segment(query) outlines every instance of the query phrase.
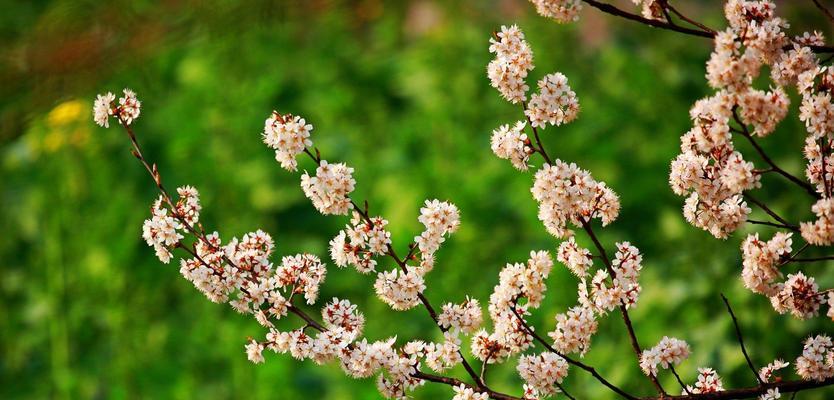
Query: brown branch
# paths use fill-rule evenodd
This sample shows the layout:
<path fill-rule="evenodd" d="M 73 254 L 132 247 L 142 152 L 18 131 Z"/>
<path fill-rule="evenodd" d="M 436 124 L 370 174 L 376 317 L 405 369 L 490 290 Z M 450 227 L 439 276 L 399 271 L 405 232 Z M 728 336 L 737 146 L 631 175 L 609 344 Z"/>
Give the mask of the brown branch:
<path fill-rule="evenodd" d="M 674 367 L 674 365 L 670 364 L 669 366 L 671 371 L 675 377 L 677 381 L 686 394 L 690 395 L 692 394 L 690 390 L 684 383 L 678 374 Z"/>
<path fill-rule="evenodd" d="M 667 22 L 646 18 L 639 15 L 628 12 L 609 4 L 594 0 L 582 0 L 586 3 L 593 7 L 598 9 L 603 12 L 637 22 L 647 25 L 663 29 L 670 30 L 685 34 L 707 38 L 713 38 L 716 34 L 709 32 L 683 27 Z"/>
<path fill-rule="evenodd" d="M 677 16 L 677 17 L 686 22 L 697 27 L 706 32 L 708 32 L 714 35 L 717 34 L 715 30 L 706 26 L 705 25 L 687 17 L 670 4 L 669 4 L 668 0 L 663 0 L 663 8 L 667 9 Z"/>
<path fill-rule="evenodd" d="M 777 214 L 766 205 L 749 194 L 745 192 L 744 197 L 756 205 L 777 221 L 782 224 L 785 228 L 789 229 L 795 232 L 799 232 L 799 228 L 797 226 L 790 223 L 786 220 Z"/>
<path fill-rule="evenodd" d="M 735 328 L 736 336 L 740 346 L 741 350 L 750 369 L 759 385 L 763 385 L 765 382 L 761 378 L 756 367 L 754 365 L 746 349 L 743 339 L 742 333 L 735 315 L 726 296 L 722 292 L 721 297 L 732 319 Z"/>
<path fill-rule="evenodd" d="M 542 156 L 548 164 L 552 164 L 551 159 L 547 153 L 540 139 L 537 128 L 532 125 L 532 121 L 530 119 L 526 114 L 527 107 L 527 103 L 524 101 L 521 102 L 522 110 L 525 117 L 533 132 L 536 145 L 535 151 L 541 154 Z"/>
<path fill-rule="evenodd" d="M 793 230 L 797 227 L 794 226 L 790 226 L 778 223 L 775 223 L 767 221 L 761 221 L 748 219 L 747 222 L 753 224 L 760 225 L 764 225 L 781 228 Z"/>
<path fill-rule="evenodd" d="M 596 0 L 581 0 L 591 6 L 605 13 L 657 28 L 673 31 L 693 36 L 711 39 L 717 34 L 713 32 L 687 28 L 668 22 L 650 19 L 620 9 L 610 4 L 601 2 Z M 834 52 L 834 47 L 828 46 L 811 45 L 806 47 L 817 53 L 830 53 Z M 785 50 L 789 50 L 794 45 L 790 44 L 785 46 Z"/>
<path fill-rule="evenodd" d="M 813 262 L 829 260 L 834 260 L 834 256 L 821 256 L 821 257 L 799 258 L 793 258 L 789 261 L 796 262 Z"/>
<path fill-rule="evenodd" d="M 670 396 L 663 397 L 663 399 L 670 400 L 720 400 L 743 399 L 756 398 L 767 392 L 768 389 L 777 389 L 782 393 L 795 393 L 800 391 L 834 385 L 834 378 L 830 378 L 823 381 L 785 381 L 769 383 L 755 387 L 733 389 L 717 392 L 688 395 Z M 640 400 L 660 400 L 662 397 L 645 397 Z"/>
<path fill-rule="evenodd" d="M 825 7 L 818 1 L 820 0 L 812 0 L 815 5 L 826 17 L 830 22 L 834 23 L 834 14 Z"/>

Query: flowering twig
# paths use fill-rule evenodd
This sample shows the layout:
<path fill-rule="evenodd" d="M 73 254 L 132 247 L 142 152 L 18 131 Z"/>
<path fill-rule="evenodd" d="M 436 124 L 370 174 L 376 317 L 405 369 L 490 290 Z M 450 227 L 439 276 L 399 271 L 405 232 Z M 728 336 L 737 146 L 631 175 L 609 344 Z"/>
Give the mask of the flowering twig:
<path fill-rule="evenodd" d="M 516 307 L 509 307 L 519 321 L 523 329 L 545 348 L 549 351 L 554 353 L 565 359 L 568 363 L 578 367 L 588 372 L 596 379 L 605 386 L 619 395 L 629 400 L 638 400 L 635 396 L 631 395 L 608 381 L 599 374 L 594 367 L 589 366 L 560 352 L 549 344 L 549 342 L 536 333 L 526 322 L 516 309 Z"/>
<path fill-rule="evenodd" d="M 612 279 L 617 276 L 606 253 L 604 248 L 594 233 L 588 221 L 580 218 L 583 228 L 591 239 L 598 250 L 601 257 Z M 628 333 L 633 351 L 634 351 L 639 363 L 642 352 L 641 347 L 637 338 L 629 315 L 625 305 L 620 304 L 619 309 Z M 667 394 L 654 374 L 648 374 L 649 379 L 661 395 Z"/>

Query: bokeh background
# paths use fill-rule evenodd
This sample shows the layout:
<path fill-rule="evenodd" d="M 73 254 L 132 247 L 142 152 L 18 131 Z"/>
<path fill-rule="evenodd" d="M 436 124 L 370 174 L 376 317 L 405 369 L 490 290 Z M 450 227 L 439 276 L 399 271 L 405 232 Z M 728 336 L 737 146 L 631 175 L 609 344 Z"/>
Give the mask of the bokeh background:
<path fill-rule="evenodd" d="M 205 224 L 228 238 L 261 228 L 275 236 L 278 256 L 307 251 L 327 258 L 327 242 L 346 222 L 345 218 L 319 216 L 298 188 L 299 176 L 280 169 L 259 137 L 264 121 L 272 109 L 303 115 L 315 125 L 314 140 L 329 161 L 347 161 L 356 168 L 356 199 L 370 199 L 372 211 L 390 219 L 395 245 L 401 250 L 421 228 L 416 219 L 424 198 L 448 199 L 461 207 L 463 226 L 439 251 L 437 269 L 428 276 L 428 295 L 436 306 L 471 295 L 486 301 L 504 263 L 522 261 L 533 248 L 555 251 L 558 242 L 541 228 L 529 189 L 533 179 L 490 154 L 489 137 L 494 127 L 521 119 L 521 109 L 502 100 L 485 77 L 489 33 L 504 24 L 520 24 L 536 55 L 532 80 L 554 71 L 566 73 L 583 109 L 576 123 L 542 132 L 550 153 L 588 169 L 622 195 L 622 216 L 599 235 L 611 252 L 615 241 L 629 240 L 644 252 L 643 295 L 632 315 L 641 344 L 651 346 L 665 334 L 689 340 L 695 352 L 679 370 L 690 383 L 698 366 L 716 366 L 728 387 L 753 384 L 718 293 L 726 293 L 735 306 L 756 364 L 762 365 L 776 357 L 795 358 L 807 334 L 833 331 L 824 317 L 806 323 L 773 312 L 767 299 L 742 289 L 738 247 L 748 228 L 722 242 L 686 224 L 680 213 L 682 202 L 667 186 L 668 163 L 678 152 L 678 138 L 690 125 L 687 112 L 693 101 L 709 93 L 703 74 L 711 42 L 624 22 L 586 8 L 578 24 L 561 25 L 537 16 L 526 1 L 315 1 L 297 2 L 95 1 L 9 1 L 0 14 L 0 238 L 0 398 L 112 399 L 378 399 L 373 380 L 346 379 L 335 364 L 322 367 L 272 354 L 262 366 L 248 363 L 242 349 L 247 337 L 266 333 L 253 320 L 205 300 L 171 265 L 161 265 L 140 238 L 141 225 L 156 194 L 150 180 L 131 156 L 123 133 L 99 128 L 90 121 L 94 94 L 131 87 L 143 102 L 142 116 L 134 125 L 148 157 L 157 162 L 169 187 L 192 184 L 202 192 Z M 395 314 L 373 296 L 373 280 L 349 270 L 330 268 L 321 298 L 346 297 L 359 304 L 368 319 L 367 336 L 374 340 L 397 334 L 400 343 L 416 338 L 440 338 L 421 308 Z M 619 316 L 605 318 L 585 361 L 634 394 L 650 395 L 652 391 L 637 367 Z M 784 168 L 801 175 L 804 129 L 793 113 L 763 145 Z M 575 304 L 575 278 L 558 266 L 550 278 L 546 304 L 532 319 L 542 333 L 554 329 L 553 315 Z M 793 221 L 808 219 L 809 199 L 778 178 L 767 176 L 757 195 Z M 779 12 L 791 21 L 793 33 L 815 28 L 831 36 L 832 29 L 809 2 L 782 2 Z M 584 373 L 574 370 L 565 384 L 578 399 L 607 399 L 613 397 Z M 679 8 L 714 27 L 724 27 L 720 2 L 680 1 Z M 496 389 L 517 393 L 520 382 L 511 363 L 491 369 L 487 379 Z M 449 387 L 429 385 L 413 393 L 419 399 L 451 398 Z M 834 282 L 821 264 L 807 267 L 824 286 Z M 834 390 L 798 394 L 797 399 L 831 399 Z M 666 388 L 677 390 L 672 376 L 662 375 Z M 744 143 L 737 142 L 750 159 L 762 164 Z"/>

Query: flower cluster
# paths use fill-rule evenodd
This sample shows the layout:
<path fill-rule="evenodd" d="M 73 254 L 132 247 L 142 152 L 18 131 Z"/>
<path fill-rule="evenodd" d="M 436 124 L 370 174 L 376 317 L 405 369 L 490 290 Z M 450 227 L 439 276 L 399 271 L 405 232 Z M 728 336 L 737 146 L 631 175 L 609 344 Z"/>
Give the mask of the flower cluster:
<path fill-rule="evenodd" d="M 711 368 L 698 368 L 698 375 L 696 383 L 692 386 L 687 385 L 683 393 L 684 394 L 690 393 L 694 394 L 711 393 L 719 392 L 724 390 L 722 380 L 715 370 Z"/>
<path fill-rule="evenodd" d="M 577 244 L 574 237 L 572 236 L 560 244 L 557 254 L 557 260 L 567 266 L 570 271 L 579 278 L 585 278 L 588 274 L 588 269 L 593 265 L 593 261 L 591 253 L 588 249 L 582 247 Z"/>
<path fill-rule="evenodd" d="M 452 400 L 488 400 L 488 393 L 480 393 L 475 391 L 471 388 L 461 384 L 453 388 L 455 394 Z"/>
<path fill-rule="evenodd" d="M 519 374 L 529 387 L 535 390 L 539 394 L 545 396 L 560 392 L 556 385 L 561 383 L 568 373 L 568 364 L 565 359 L 554 353 L 546 352 L 535 355 L 524 355 L 519 358 L 519 362 L 517 368 Z"/>
<path fill-rule="evenodd" d="M 385 229 L 389 222 L 381 217 L 375 217 L 366 219 L 359 213 L 355 211 L 349 225 L 330 241 L 330 255 L 336 265 L 340 267 L 352 266 L 361 273 L 369 273 L 375 270 L 377 262 L 373 257 L 385 254 L 391 242 L 390 232 Z"/>
<path fill-rule="evenodd" d="M 461 304 L 446 303 L 442 307 L 442 311 L 438 316 L 438 322 L 442 327 L 447 329 L 452 328 L 467 333 L 474 333 L 480 326 L 483 319 L 480 305 L 477 299 L 466 298 L 468 299 Z"/>
<path fill-rule="evenodd" d="M 177 245 L 183 237 L 181 233 L 185 228 L 176 217 L 178 214 L 173 213 L 168 209 L 164 203 L 164 197 L 160 196 L 154 203 L 151 209 L 152 217 L 144 221 L 142 232 L 142 237 L 150 247 L 153 247 L 158 258 L 164 263 L 169 263 L 172 256 L 170 249 Z"/>
<path fill-rule="evenodd" d="M 780 266 L 781 260 L 791 252 L 791 233 L 777 232 L 772 239 L 766 242 L 759 239 L 758 233 L 749 235 L 741 246 L 743 261 L 742 278 L 746 287 L 756 293 L 772 296 L 776 293 L 776 288 L 773 282 L 781 275 L 777 268 Z"/>
<path fill-rule="evenodd" d="M 797 373 L 805 380 L 811 380 L 822 381 L 829 378 L 834 377 L 834 344 L 829 336 L 823 335 L 819 335 L 814 337 L 810 337 L 805 341 L 802 355 L 798 357 L 795 363 Z"/>
<path fill-rule="evenodd" d="M 598 326 L 593 309 L 586 305 L 581 305 L 570 308 L 566 313 L 557 314 L 555 318 L 557 323 L 554 331 L 548 333 L 548 336 L 553 339 L 554 347 L 562 353 L 573 353 L 577 352 L 583 355 L 589 350 L 592 336 L 596 333 Z"/>
<path fill-rule="evenodd" d="M 429 270 L 434 266 L 434 254 L 445 240 L 445 235 L 453 233 L 457 230 L 460 224 L 460 216 L 458 208 L 454 204 L 447 202 L 443 202 L 436 200 L 426 200 L 425 205 L 420 210 L 420 215 L 417 220 L 426 228 L 421 234 L 413 239 L 420 251 L 422 259 L 422 266 Z"/>
<path fill-rule="evenodd" d="M 115 96 L 109 92 L 103 95 L 98 95 L 94 103 L 93 112 L 93 118 L 96 124 L 105 128 L 109 128 L 109 117 L 113 116 L 126 125 L 130 125 L 133 121 L 139 117 L 141 110 L 141 103 L 137 98 L 134 92 L 129 89 L 123 89 L 124 96 L 119 98 L 118 105 L 114 106 Z"/>
<path fill-rule="evenodd" d="M 604 182 L 598 182 L 593 179 L 588 171 L 580 169 L 576 164 L 556 160 L 553 164 L 545 164 L 535 175 L 535 181 L 531 191 L 535 200 L 539 203 L 539 218 L 544 224 L 549 233 L 560 238 L 571 237 L 572 231 L 565 226 L 571 222 L 578 227 L 589 222 L 593 218 L 599 218 L 604 226 L 610 223 L 617 218 L 620 208 L 619 198 L 614 191 L 607 187 Z"/>
<path fill-rule="evenodd" d="M 707 231 L 717 238 L 725 238 L 743 224 L 751 210 L 742 199 L 742 192 L 759 186 L 759 175 L 755 171 L 752 163 L 745 161 L 740 152 L 734 150 L 729 123 L 732 114 L 733 101 L 735 97 L 725 92 L 720 92 L 714 96 L 699 100 L 689 113 L 696 125 L 681 138 L 681 154 L 671 163 L 670 184 L 675 193 L 682 196 L 688 196 L 683 209 L 685 218 L 691 224 Z"/>
<path fill-rule="evenodd" d="M 800 225 L 800 231 L 803 238 L 810 244 L 821 246 L 827 246 L 834 243 L 834 198 L 827 197 L 817 201 L 812 207 L 812 210 L 817 217 L 816 221 L 808 222 L 802 222 Z"/>
<path fill-rule="evenodd" d="M 638 280 L 642 266 L 642 256 L 637 248 L 626 242 L 616 244 L 618 250 L 612 263 L 613 277 L 608 285 L 609 271 L 599 269 L 591 281 L 591 297 L 594 309 L 598 312 L 602 313 L 610 311 L 619 306 L 630 308 L 634 306 L 638 300 L 641 288 Z"/>
<path fill-rule="evenodd" d="M 553 19 L 560 23 L 565 23 L 574 22 L 578 20 L 580 12 L 582 8 L 582 4 L 580 0 L 531 0 L 539 14 L 545 17 Z"/>
<path fill-rule="evenodd" d="M 669 181 L 676 194 L 689 196 L 684 207 L 684 215 L 691 224 L 706 230 L 718 238 L 725 238 L 745 222 L 750 211 L 741 196 L 744 191 L 759 187 L 759 172 L 734 149 L 732 133 L 737 132 L 751 139 L 769 135 L 787 114 L 789 99 L 782 86 L 795 85 L 803 95 L 802 119 L 809 125 L 809 131 L 816 131 L 823 123 L 827 101 L 813 94 L 811 88 L 818 70 L 816 58 L 807 46 L 820 39 L 816 34 L 794 39 L 793 46 L 788 46 L 791 41 L 783 32 L 788 23 L 775 16 L 775 5 L 769 1 L 730 0 L 726 3 L 725 14 L 730 26 L 715 36 L 715 49 L 706 65 L 708 83 L 719 91 L 714 95 L 698 101 L 689 112 L 696 126 L 682 137 L 681 154 L 673 162 Z M 770 67 L 773 86 L 767 91 L 754 88 L 753 83 L 764 66 Z M 739 127 L 730 127 L 730 120 L 735 121 Z M 815 153 L 806 146 L 806 154 Z"/>
<path fill-rule="evenodd" d="M 528 163 L 529 157 L 534 151 L 528 138 L 524 131 L 527 123 L 519 121 L 512 126 L 508 125 L 501 125 L 498 129 L 494 130 L 491 139 L 491 146 L 492 150 L 499 158 L 509 160 L 515 168 L 525 171 L 529 168 Z"/>
<path fill-rule="evenodd" d="M 764 382 L 771 382 L 773 377 L 774 373 L 786 367 L 790 364 L 780 359 L 777 359 L 763 367 L 759 371 L 759 378 Z"/>
<path fill-rule="evenodd" d="M 499 90 L 502 96 L 513 104 L 521 102 L 526 100 L 526 93 L 530 87 L 525 82 L 528 72 L 534 68 L 532 51 L 524 38 L 524 34 L 516 25 L 508 27 L 503 25 L 500 32 L 495 33 L 495 38 L 491 38 L 489 51 L 495 54 L 495 59 L 488 64 L 487 72 L 492 86 Z"/>
<path fill-rule="evenodd" d="M 524 328 L 524 322 L 520 317 L 530 309 L 539 308 L 546 289 L 545 282 L 552 268 L 553 262 L 547 251 L 530 252 L 530 259 L 525 263 L 507 264 L 499 274 L 499 283 L 495 287 L 490 297 L 489 314 L 493 323 L 494 333 L 490 335 L 483 333 L 473 337 L 473 352 L 477 354 L 479 350 L 494 347 L 502 354 L 510 355 L 522 352 L 532 344 L 532 338 Z M 523 305 L 518 303 L 521 298 L 528 300 Z"/>
<path fill-rule="evenodd" d="M 781 314 L 789 312 L 794 316 L 801 319 L 807 319 L 815 316 L 819 313 L 819 308 L 824 298 L 819 292 L 819 289 L 813 277 L 808 277 L 800 272 L 793 274 L 789 274 L 785 282 L 777 284 L 775 289 L 776 293 L 771 298 L 771 302 L 775 310 Z"/>
<path fill-rule="evenodd" d="M 641 368 L 646 375 L 656 376 L 658 371 L 658 365 L 665 369 L 667 369 L 684 361 L 690 355 L 690 347 L 685 341 L 678 339 L 664 336 L 658 344 L 652 348 L 643 351 L 640 358 L 640 364 Z"/>
<path fill-rule="evenodd" d="M 558 126 L 571 122 L 578 116 L 579 110 L 579 105 L 576 94 L 569 86 L 565 75 L 557 72 L 545 76 L 538 82 L 539 92 L 532 95 L 525 111 L 526 115 L 530 121 L 532 127 L 544 127 L 548 124 Z"/>
<path fill-rule="evenodd" d="M 284 286 L 291 286 L 293 293 L 303 294 L 308 304 L 314 304 L 318 296 L 319 291 L 319 287 L 326 274 L 326 268 L 317 257 L 309 254 L 298 255 L 283 257 L 281 266 L 276 269 L 275 275 L 279 285 Z"/>
<path fill-rule="evenodd" d="M 407 310 L 417 305 L 420 301 L 419 296 L 425 289 L 425 284 L 423 274 L 425 270 L 413 267 L 408 267 L 407 271 L 396 269 L 385 272 L 380 272 L 374 285 L 378 297 L 395 310 Z"/>
<path fill-rule="evenodd" d="M 272 115 L 266 119 L 263 134 L 263 141 L 269 147 L 275 150 L 275 158 L 281 165 L 281 167 L 290 171 L 295 171 L 297 168 L 296 156 L 304 151 L 307 147 L 312 146 L 312 141 L 309 139 L 313 126 L 306 123 L 305 119 L 298 116 L 289 115 L 281 115 L 277 111 L 273 111 Z"/>
<path fill-rule="evenodd" d="M 354 207 L 349 197 L 355 186 L 355 181 L 352 176 L 353 169 L 342 163 L 328 164 L 327 160 L 322 160 L 316 171 L 316 176 L 310 177 L 306 172 L 302 175 L 301 186 L 306 197 L 310 199 L 317 210 L 323 214 L 345 215 Z"/>

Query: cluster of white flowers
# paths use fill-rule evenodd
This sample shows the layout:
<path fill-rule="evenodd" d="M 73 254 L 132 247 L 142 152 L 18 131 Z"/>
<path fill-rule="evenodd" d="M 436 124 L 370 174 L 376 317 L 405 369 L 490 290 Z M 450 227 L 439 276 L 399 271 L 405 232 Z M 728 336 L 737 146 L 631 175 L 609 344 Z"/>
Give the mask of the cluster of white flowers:
<path fill-rule="evenodd" d="M 809 132 L 832 131 L 824 126 L 834 123 L 834 110 L 825 94 L 817 96 L 812 89 L 818 71 L 816 58 L 808 46 L 822 40 L 819 34 L 810 34 L 790 40 L 783 32 L 788 23 L 775 15 L 775 5 L 768 1 L 731 0 L 726 3 L 725 14 L 730 26 L 716 35 L 714 52 L 707 64 L 707 78 L 711 86 L 719 90 L 716 94 L 696 102 L 690 113 L 696 126 L 682 137 L 681 154 L 673 162 L 669 181 L 676 194 L 689 196 L 684 207 L 684 215 L 691 224 L 706 230 L 718 238 L 725 238 L 745 222 L 750 210 L 740 195 L 745 191 L 759 187 L 759 172 L 734 149 L 730 120 L 738 117 L 744 135 L 751 126 L 750 135 L 761 137 L 769 135 L 787 114 L 789 99 L 783 87 L 795 84 L 804 97 L 800 117 L 809 126 Z M 769 91 L 754 89 L 753 84 L 763 66 L 770 67 L 773 86 Z M 809 178 L 822 182 L 821 173 L 813 174 L 812 156 L 820 153 L 805 146 L 809 159 Z M 817 162 L 817 170 L 823 163 Z"/>
<path fill-rule="evenodd" d="M 530 309 L 539 308 L 546 289 L 545 281 L 551 271 L 553 263 L 548 251 L 530 252 L 530 259 L 525 263 L 507 264 L 499 274 L 499 283 L 495 287 L 490 297 L 489 314 L 493 323 L 494 333 L 489 335 L 484 332 L 474 337 L 472 345 L 474 354 L 483 354 L 480 350 L 495 347 L 503 355 L 507 356 L 520 353 L 529 347 L 532 343 L 532 338 L 524 328 L 524 323 L 516 314 L 522 316 Z M 523 305 L 517 302 L 523 298 L 527 300 Z"/>
<path fill-rule="evenodd" d="M 662 1 L 658 0 L 631 0 L 634 4 L 641 7 L 641 13 L 644 18 L 663 21 L 667 20 L 666 19 Z"/>
<path fill-rule="evenodd" d="M 756 293 L 772 296 L 777 291 L 773 282 L 781 275 L 777 268 L 784 257 L 788 256 L 791 251 L 792 239 L 792 233 L 777 232 L 772 239 L 766 242 L 759 239 L 758 233 L 749 235 L 741 246 L 743 261 L 742 278 L 746 287 Z"/>
<path fill-rule="evenodd" d="M 492 86 L 499 90 L 502 96 L 513 104 L 521 102 L 526 100 L 526 92 L 530 89 L 525 80 L 529 71 L 534 68 L 532 51 L 524 38 L 524 33 L 514 24 L 510 27 L 502 26 L 501 31 L 496 33 L 495 38 L 491 38 L 489 51 L 495 54 L 495 59 L 488 64 L 487 72 Z"/>
<path fill-rule="evenodd" d="M 139 117 L 141 110 L 141 103 L 137 98 L 134 92 L 129 89 L 123 89 L 124 96 L 119 98 L 117 107 L 113 105 L 116 96 L 109 92 L 103 95 L 97 95 L 93 108 L 93 118 L 96 124 L 105 128 L 109 128 L 109 117 L 114 116 L 129 126 L 133 121 Z"/>
<path fill-rule="evenodd" d="M 558 126 L 572 122 L 578 116 L 579 110 L 579 105 L 576 94 L 568 84 L 567 77 L 563 74 L 558 72 L 546 75 L 538 82 L 539 92 L 532 95 L 525 111 L 526 115 L 530 121 L 532 127 L 544 127 L 548 124 Z"/>
<path fill-rule="evenodd" d="M 682 394 L 689 394 L 687 393 L 695 394 L 712 393 L 724 391 L 722 380 L 715 370 L 711 368 L 698 368 L 698 375 L 697 380 L 694 386 L 687 385 Z"/>
<path fill-rule="evenodd" d="M 557 260 L 567 266 L 570 271 L 579 278 L 585 278 L 588 274 L 588 270 L 593 264 L 593 260 L 591 252 L 587 249 L 580 246 L 576 243 L 575 238 L 572 236 L 560 244 L 557 254 Z"/>
<path fill-rule="evenodd" d="M 456 329 L 468 334 L 476 331 L 480 326 L 483 319 L 481 307 L 477 299 L 466 298 L 468 299 L 461 304 L 446 303 L 442 307 L 442 311 L 438 316 L 438 322 L 442 327 L 447 329 L 452 328 Z"/>
<path fill-rule="evenodd" d="M 576 164 L 555 160 L 554 165 L 546 164 L 536 173 L 534 185 L 531 189 L 534 198 L 539 204 L 539 218 L 544 224 L 549 233 L 560 238 L 571 237 L 572 231 L 565 226 L 570 222 L 578 227 L 594 218 L 599 218 L 604 226 L 610 223 L 617 218 L 620 208 L 619 199 L 615 192 L 606 186 L 604 182 L 596 182 L 588 171 L 580 169 Z"/>
<path fill-rule="evenodd" d="M 444 333 L 444 341 L 441 343 L 433 343 L 426 346 L 425 351 L 425 361 L 427 366 L 437 372 L 443 372 L 461 363 L 463 359 L 460 351 L 461 341 L 458 337 L 458 333 L 453 331 L 448 331 Z"/>
<path fill-rule="evenodd" d="M 817 217 L 816 221 L 810 222 L 802 222 L 800 225 L 800 232 L 803 238 L 810 244 L 821 246 L 827 246 L 834 243 L 834 198 L 827 197 L 817 201 L 812 207 L 812 210 Z"/>
<path fill-rule="evenodd" d="M 301 184 L 304 193 L 312 202 L 315 208 L 324 215 L 334 214 L 339 215 L 345 215 L 354 207 L 349 197 L 355 186 L 355 181 L 352 176 L 353 169 L 343 163 L 329 164 L 326 160 L 322 160 L 316 171 L 316 176 L 310 177 L 306 172 L 302 175 Z"/>
<path fill-rule="evenodd" d="M 557 323 L 555 330 L 548 333 L 548 336 L 553 339 L 554 347 L 562 353 L 573 353 L 577 352 L 583 355 L 589 350 L 592 336 L 596 333 L 598 326 L 593 309 L 586 305 L 581 305 L 570 308 L 566 313 L 557 314 L 555 318 Z"/>
<path fill-rule="evenodd" d="M 526 171 L 529 167 L 528 162 L 530 156 L 534 151 L 528 138 L 524 131 L 526 124 L 524 121 L 518 121 L 512 126 L 506 124 L 493 131 L 491 142 L 491 146 L 492 150 L 499 158 L 509 160 L 515 168 Z"/>
<path fill-rule="evenodd" d="M 610 277 L 608 270 L 599 269 L 591 281 L 591 305 L 596 312 L 603 314 L 620 306 L 633 307 L 637 302 L 642 289 L 639 283 L 639 277 L 641 269 L 642 256 L 637 248 L 633 246 L 628 242 L 616 243 L 618 249 L 612 264 L 612 269 L 616 276 Z M 611 278 L 610 285 L 607 281 Z"/>
<path fill-rule="evenodd" d="M 303 255 L 287 256 L 282 258 L 282 264 L 276 270 L 275 275 L 279 285 L 284 286 L 291 286 L 294 293 L 304 294 L 303 295 L 308 304 L 314 304 L 318 296 L 320 285 L 326 274 L 326 269 L 323 263 L 315 256 L 308 254 L 301 254 Z"/>
<path fill-rule="evenodd" d="M 420 301 L 419 296 L 425 289 L 425 284 L 423 274 L 425 270 L 409 266 L 407 272 L 397 269 L 386 272 L 380 272 L 374 285 L 375 290 L 378 296 L 393 309 L 398 311 L 407 310 L 417 305 Z"/>
<path fill-rule="evenodd" d="M 517 368 L 519 374 L 529 387 L 533 389 L 540 395 L 546 396 L 554 394 L 560 391 L 555 385 L 561 383 L 568 373 L 568 364 L 565 359 L 555 353 L 545 352 L 534 355 L 524 355 L 519 358 L 519 362 Z"/>
<path fill-rule="evenodd" d="M 760 369 L 758 374 L 760 378 L 763 382 L 771 382 L 773 377 L 774 373 L 786 367 L 790 364 L 780 359 L 777 359 L 772 362 L 768 364 Z"/>
<path fill-rule="evenodd" d="M 582 8 L 581 0 L 531 0 L 539 14 L 545 17 L 553 19 L 560 23 L 564 23 L 575 22 L 579 17 L 579 13 Z"/>
<path fill-rule="evenodd" d="M 484 329 L 481 329 L 474 334 L 471 339 L 471 351 L 473 355 L 482 362 L 489 364 L 493 364 L 503 361 L 510 355 L 508 347 L 504 345 L 505 341 L 496 333 L 491 334 Z"/>
<path fill-rule="evenodd" d="M 164 203 L 163 197 L 161 195 L 154 203 L 151 209 L 152 217 L 144 221 L 142 232 L 142 236 L 148 245 L 154 248 L 157 256 L 163 263 L 169 263 L 172 256 L 170 249 L 179 243 L 183 236 L 180 232 L 185 228 L 175 216 L 176 214 L 171 213 Z"/>
<path fill-rule="evenodd" d="M 735 96 L 723 91 L 715 95 L 698 101 L 691 110 L 690 114 L 695 124 L 681 139 L 681 152 L 671 164 L 670 185 L 675 193 L 682 196 L 688 196 L 683 209 L 685 218 L 691 224 L 707 231 L 717 238 L 725 238 L 743 224 L 751 210 L 743 200 L 742 192 L 759 186 L 759 175 L 754 170 L 753 164 L 745 161 L 741 153 L 734 150 L 729 123 L 732 113 L 732 107 Z"/>
<path fill-rule="evenodd" d="M 329 329 L 341 329 L 346 333 L 350 335 L 355 339 L 360 335 L 363 329 L 365 321 L 363 314 L 357 311 L 357 306 L 351 303 L 347 300 L 341 300 L 337 298 L 333 298 L 331 302 L 326 305 L 322 310 L 322 320 Z"/>
<path fill-rule="evenodd" d="M 309 139 L 313 126 L 306 123 L 305 119 L 291 114 L 281 115 L 277 111 L 273 111 L 272 115 L 266 119 L 263 134 L 263 141 L 269 147 L 275 150 L 275 158 L 281 165 L 281 167 L 290 171 L 295 171 L 297 168 L 296 156 L 304 151 L 305 148 L 312 145 L 312 141 Z"/>
<path fill-rule="evenodd" d="M 641 368 L 646 375 L 656 376 L 658 371 L 658 365 L 665 369 L 680 363 L 690 356 L 690 347 L 685 341 L 678 339 L 664 336 L 657 345 L 650 349 L 644 350 L 640 358 L 640 364 Z"/>
<path fill-rule="evenodd" d="M 825 298 L 819 293 L 819 289 L 813 277 L 808 277 L 800 272 L 793 274 L 788 274 L 786 281 L 776 285 L 776 292 L 771 298 L 771 302 L 775 310 L 781 314 L 789 312 L 794 316 L 801 319 L 807 319 L 818 315 L 820 306 Z"/>
<path fill-rule="evenodd" d="M 823 335 L 819 335 L 814 337 L 810 337 L 805 341 L 802 355 L 798 357 L 795 363 L 797 373 L 805 380 L 811 380 L 822 381 L 829 378 L 834 377 L 834 344 L 829 336 Z"/>
<path fill-rule="evenodd" d="M 361 273 L 369 273 L 375 270 L 377 263 L 373 257 L 385 254 L 391 242 L 391 233 L 385 229 L 389 222 L 381 217 L 374 217 L 367 220 L 355 211 L 349 225 L 330 241 L 330 255 L 336 265 L 340 267 L 352 266 Z"/>
<path fill-rule="evenodd" d="M 458 386 L 454 386 L 453 389 L 455 394 L 452 400 L 488 400 L 488 394 L 481 392 L 477 392 L 471 388 L 462 384 Z"/>
<path fill-rule="evenodd" d="M 460 214 L 458 209 L 454 204 L 447 202 L 443 202 L 436 200 L 426 200 L 425 205 L 420 210 L 420 215 L 417 220 L 426 228 L 421 234 L 413 239 L 420 251 L 422 260 L 421 264 L 425 269 L 430 270 L 434 264 L 434 254 L 445 240 L 445 235 L 456 232 L 460 224 Z"/>

